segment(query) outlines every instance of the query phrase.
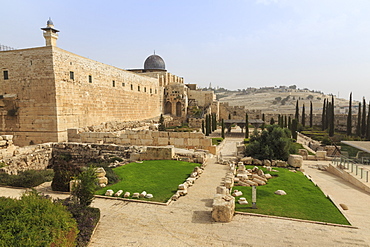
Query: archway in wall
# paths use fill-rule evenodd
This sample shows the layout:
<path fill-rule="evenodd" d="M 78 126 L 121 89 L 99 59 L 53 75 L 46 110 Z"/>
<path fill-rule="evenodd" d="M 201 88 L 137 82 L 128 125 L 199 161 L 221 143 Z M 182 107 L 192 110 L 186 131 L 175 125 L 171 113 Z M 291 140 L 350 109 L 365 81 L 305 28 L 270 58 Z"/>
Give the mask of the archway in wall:
<path fill-rule="evenodd" d="M 181 115 L 181 102 L 177 102 L 176 105 L 176 115 L 177 117 L 181 117 L 182 113 Z"/>
<path fill-rule="evenodd" d="M 172 106 L 171 102 L 167 101 L 165 105 L 165 109 L 164 114 L 172 114 Z"/>

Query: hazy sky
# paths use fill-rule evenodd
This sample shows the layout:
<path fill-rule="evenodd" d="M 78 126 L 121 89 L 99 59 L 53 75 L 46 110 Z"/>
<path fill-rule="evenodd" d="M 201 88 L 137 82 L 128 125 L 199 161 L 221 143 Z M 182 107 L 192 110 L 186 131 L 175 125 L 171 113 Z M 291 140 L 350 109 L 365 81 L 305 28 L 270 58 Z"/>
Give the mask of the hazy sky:
<path fill-rule="evenodd" d="M 46 26 L 47 20 L 50 16 L 59 32 L 58 47 L 85 57 L 122 68 L 142 68 L 145 59 L 155 51 L 165 60 L 168 71 L 174 74 L 185 78 L 185 83 L 196 83 L 200 86 L 218 86 L 230 89 L 286 85 L 296 85 L 300 88 L 307 88 L 335 94 L 347 98 L 352 90 L 355 99 L 361 99 L 363 95 L 370 101 L 370 0 L 210 0 L 162 1 L 158 0 L 84 1 L 77 0 L 49 1 L 34 0 L 30 1 L 8 0 L 0 0 L 0 44 L 20 48 L 44 46 L 44 40 L 40 28 Z"/>

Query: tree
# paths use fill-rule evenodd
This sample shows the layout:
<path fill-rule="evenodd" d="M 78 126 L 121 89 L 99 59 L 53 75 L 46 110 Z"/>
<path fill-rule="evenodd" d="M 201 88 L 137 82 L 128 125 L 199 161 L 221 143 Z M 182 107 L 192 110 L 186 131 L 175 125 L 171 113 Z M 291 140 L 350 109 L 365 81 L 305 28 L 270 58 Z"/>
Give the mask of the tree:
<path fill-rule="evenodd" d="M 94 194 L 97 187 L 97 176 L 94 167 L 90 166 L 85 170 L 80 173 L 75 179 L 77 181 L 74 185 L 72 189 L 72 193 L 71 193 L 75 200 L 77 199 L 77 203 L 81 205 L 86 207 L 90 205 L 92 202 L 94 198 Z"/>
<path fill-rule="evenodd" d="M 285 128 L 281 128 L 277 125 L 270 125 L 260 134 L 256 132 L 252 135 L 250 139 L 250 144 L 246 148 L 246 155 L 251 156 L 255 158 L 263 160 L 263 159 L 276 160 L 276 159 L 283 160 L 287 160 L 290 153 L 294 152 L 292 147 L 291 132 Z"/>
<path fill-rule="evenodd" d="M 210 132 L 210 125 L 209 116 L 207 113 L 205 121 L 206 127 L 205 125 L 206 131 L 205 135 L 208 136 L 209 136 Z"/>
<path fill-rule="evenodd" d="M 225 138 L 225 130 L 224 119 L 222 119 L 221 122 L 221 127 L 222 127 L 221 132 L 221 136 L 224 140 Z"/>
<path fill-rule="evenodd" d="M 365 97 L 363 97 L 363 105 L 362 116 L 361 131 L 361 137 L 365 137 L 366 135 L 366 106 Z"/>
<path fill-rule="evenodd" d="M 322 114 L 322 124 L 321 122 L 322 127 L 322 131 L 326 130 L 325 129 L 326 123 L 326 99 L 324 99 Z"/>
<path fill-rule="evenodd" d="M 288 129 L 292 130 L 291 129 L 291 127 L 292 121 L 291 116 L 289 116 L 288 119 Z"/>
<path fill-rule="evenodd" d="M 262 116 L 262 120 L 263 122 L 261 126 L 261 129 L 264 130 L 265 126 L 265 115 L 263 112 Z"/>
<path fill-rule="evenodd" d="M 303 127 L 305 127 L 305 106 L 303 103 L 302 114 L 302 121 L 301 122 Z"/>
<path fill-rule="evenodd" d="M 162 113 L 160 116 L 158 128 L 159 131 L 165 131 L 164 118 Z"/>
<path fill-rule="evenodd" d="M 334 128 L 334 120 L 335 122 L 334 115 L 334 97 L 332 94 L 332 102 L 330 104 L 330 108 L 329 113 L 330 111 L 329 120 L 330 118 L 329 123 L 329 135 L 330 137 L 334 136 L 335 129 Z"/>
<path fill-rule="evenodd" d="M 310 102 L 310 128 L 314 127 L 313 126 L 313 105 L 311 100 Z"/>
<path fill-rule="evenodd" d="M 357 127 L 356 128 L 356 134 L 359 138 L 361 135 L 361 102 L 359 102 L 358 111 Z"/>
<path fill-rule="evenodd" d="M 368 110 L 367 121 L 366 136 L 366 140 L 370 140 L 370 103 L 369 101 Z"/>
<path fill-rule="evenodd" d="M 245 138 L 249 138 L 249 120 L 247 112 L 246 114 L 246 118 L 245 116 L 246 120 L 246 127 L 245 134 Z"/>
<path fill-rule="evenodd" d="M 299 102 L 297 99 L 296 104 L 295 119 L 297 119 L 298 122 L 299 118 Z"/>
<path fill-rule="evenodd" d="M 352 133 L 352 91 L 350 94 L 349 105 L 349 109 L 347 117 L 347 126 L 346 133 L 349 137 Z"/>
<path fill-rule="evenodd" d="M 202 130 L 202 133 L 205 134 L 206 133 L 205 130 L 205 122 L 202 118 L 202 128 L 201 126 Z"/>
<path fill-rule="evenodd" d="M 293 119 L 292 122 L 291 126 L 291 130 L 292 138 L 296 140 L 297 140 L 297 134 L 298 124 L 297 119 Z"/>
<path fill-rule="evenodd" d="M 272 117 L 270 121 L 270 125 L 274 125 L 275 123 L 275 121 L 273 117 Z"/>
<path fill-rule="evenodd" d="M 231 118 L 231 114 L 229 113 L 228 118 L 230 121 Z"/>
<path fill-rule="evenodd" d="M 284 119 L 284 126 L 282 127 L 287 128 L 288 124 L 287 116 L 285 114 Z"/>
<path fill-rule="evenodd" d="M 282 119 L 280 114 L 278 114 L 278 124 L 281 128 L 282 126 Z"/>

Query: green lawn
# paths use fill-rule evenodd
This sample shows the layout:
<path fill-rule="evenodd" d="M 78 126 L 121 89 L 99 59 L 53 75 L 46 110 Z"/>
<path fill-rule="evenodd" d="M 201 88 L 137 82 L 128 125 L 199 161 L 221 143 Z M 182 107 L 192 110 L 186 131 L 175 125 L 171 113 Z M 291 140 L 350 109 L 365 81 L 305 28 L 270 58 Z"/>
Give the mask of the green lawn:
<path fill-rule="evenodd" d="M 170 160 L 153 160 L 151 161 L 143 161 L 143 163 L 135 163 L 135 162 L 119 167 L 113 169 L 114 172 L 120 177 L 121 181 L 117 183 L 101 189 L 96 192 L 97 195 L 104 195 L 107 189 L 111 189 L 115 192 L 121 189 L 125 192 L 127 191 L 131 193 L 131 195 L 136 192 L 140 193 L 145 190 L 148 193 L 154 194 L 152 199 L 142 199 L 145 200 L 161 202 L 165 202 L 171 198 L 171 197 L 177 190 L 178 185 L 184 182 L 189 176 L 195 166 L 199 166 L 201 164 Z"/>
<path fill-rule="evenodd" d="M 251 203 L 251 187 L 237 186 L 233 188 L 242 191 L 243 195 L 240 197 L 245 197 L 249 203 L 248 205 L 241 205 L 236 202 L 236 210 L 238 211 L 286 217 L 325 222 L 349 225 L 349 223 L 341 213 L 329 199 L 323 194 L 321 190 L 317 187 L 300 172 L 295 173 L 283 168 L 274 168 L 280 172 L 268 172 L 274 176 L 266 185 L 257 187 L 257 209 L 251 209 Z M 285 191 L 288 195 L 275 195 L 274 192 L 279 189 Z M 240 198 L 237 196 L 236 201 Z"/>

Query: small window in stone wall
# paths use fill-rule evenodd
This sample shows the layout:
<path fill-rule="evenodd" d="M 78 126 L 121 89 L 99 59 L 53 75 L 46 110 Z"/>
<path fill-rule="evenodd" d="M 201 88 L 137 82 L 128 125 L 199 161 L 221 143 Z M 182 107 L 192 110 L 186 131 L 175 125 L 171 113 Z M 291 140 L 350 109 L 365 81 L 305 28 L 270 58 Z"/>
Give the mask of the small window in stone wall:
<path fill-rule="evenodd" d="M 152 93 L 152 88 L 150 88 L 150 93 Z"/>
<path fill-rule="evenodd" d="M 131 84 L 131 90 L 133 90 L 133 84 Z"/>
<path fill-rule="evenodd" d="M 74 80 L 74 72 L 72 71 L 70 71 L 70 79 L 73 80 Z"/>
<path fill-rule="evenodd" d="M 138 86 L 138 91 L 140 91 L 140 86 Z"/>
<path fill-rule="evenodd" d="M 89 83 L 92 83 L 92 76 L 90 74 L 88 77 Z"/>
<path fill-rule="evenodd" d="M 157 94 L 157 89 L 155 89 L 155 94 Z"/>
<path fill-rule="evenodd" d="M 9 78 L 8 71 L 6 70 L 4 71 L 3 72 L 4 80 L 8 80 Z"/>
<path fill-rule="evenodd" d="M 113 79 L 112 84 L 112 86 L 115 87 L 115 81 Z"/>
<path fill-rule="evenodd" d="M 146 92 L 146 87 L 144 87 L 144 92 Z"/>
<path fill-rule="evenodd" d="M 122 84 L 123 88 L 125 85 L 124 81 Z"/>

